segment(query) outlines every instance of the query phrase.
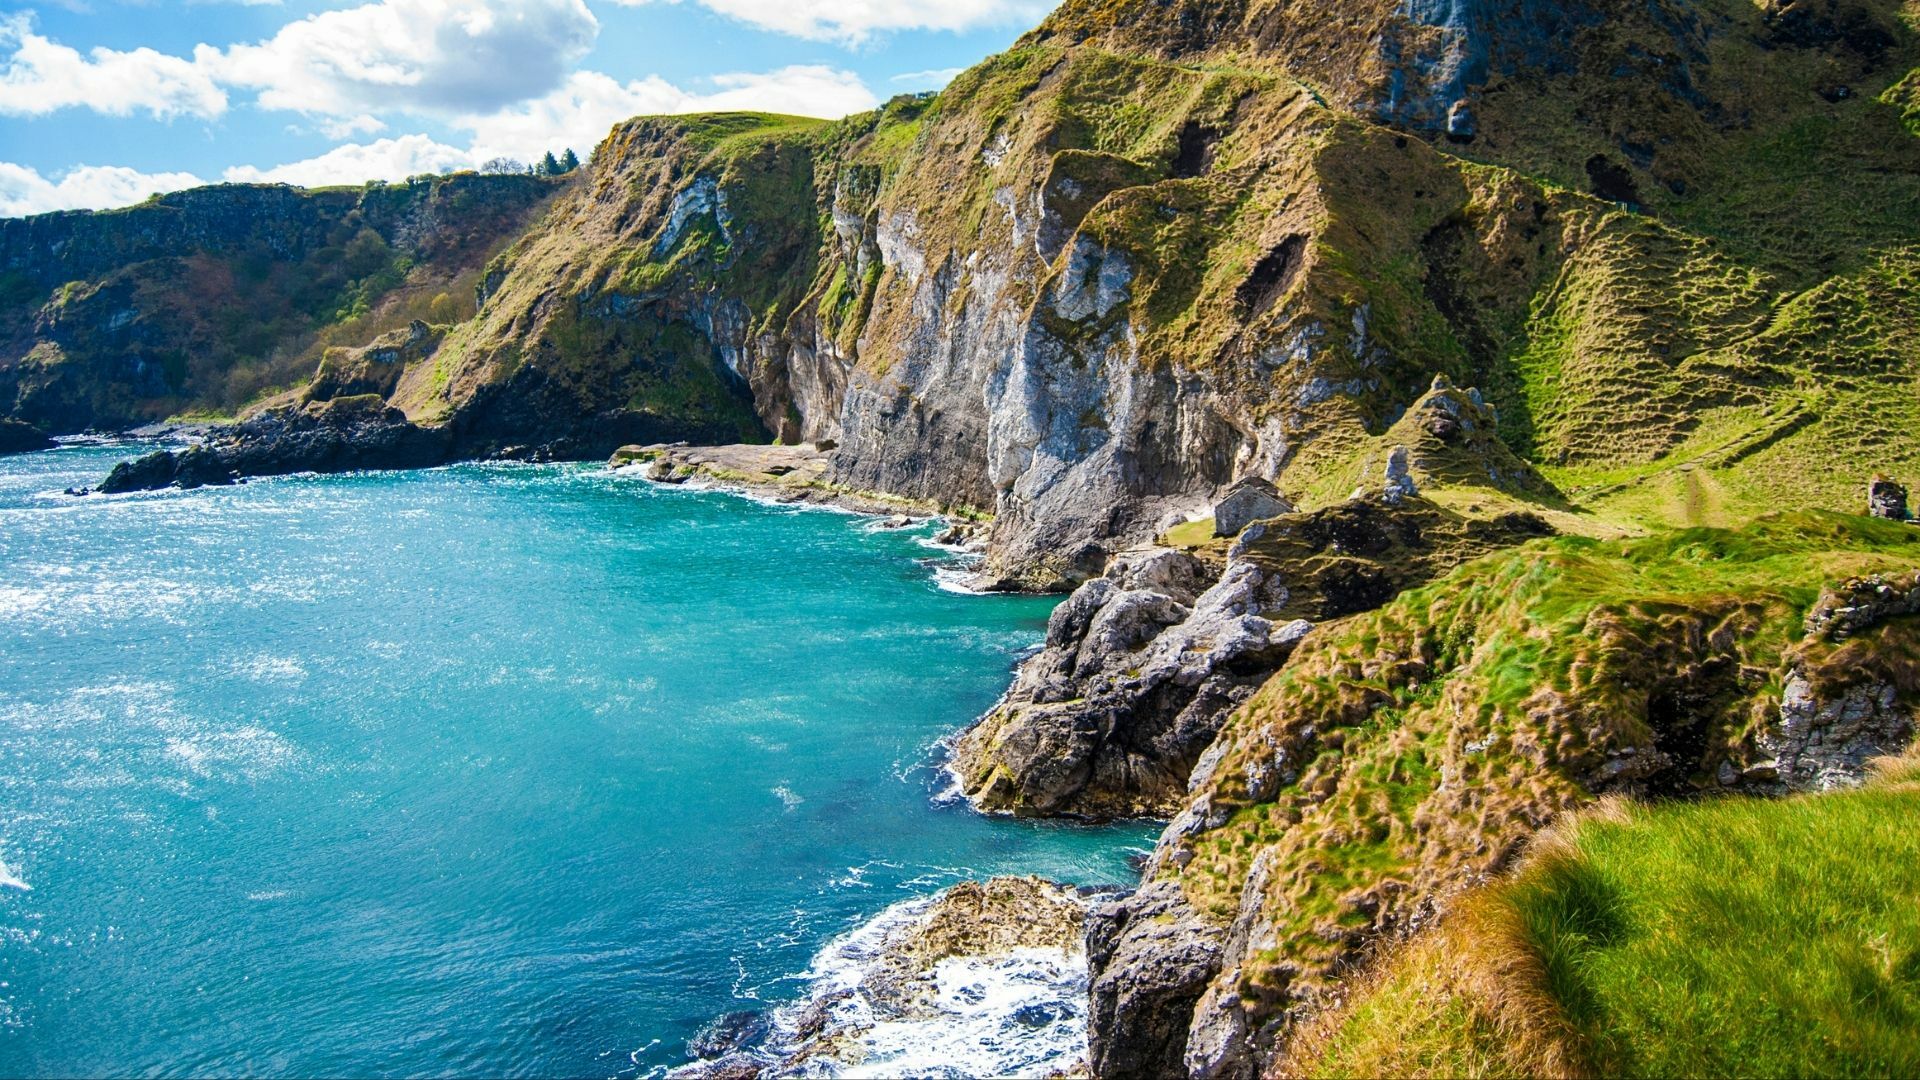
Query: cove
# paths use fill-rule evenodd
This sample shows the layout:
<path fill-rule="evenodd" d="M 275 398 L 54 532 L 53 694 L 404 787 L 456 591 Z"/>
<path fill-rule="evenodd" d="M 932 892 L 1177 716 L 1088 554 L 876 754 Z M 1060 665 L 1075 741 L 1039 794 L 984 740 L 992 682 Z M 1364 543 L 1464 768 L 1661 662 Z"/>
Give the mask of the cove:
<path fill-rule="evenodd" d="M 935 743 L 993 703 L 1018 653 L 1040 640 L 1051 599 L 959 596 L 938 589 L 923 533 L 877 532 L 860 517 L 769 507 L 733 496 L 662 489 L 588 465 L 468 465 L 418 472 L 284 478 L 224 489 L 71 500 L 58 490 L 96 480 L 126 447 L 72 448 L 0 459 L 0 859 L 27 889 L 0 886 L 0 1074 L 640 1076 L 684 1061 L 684 1042 L 717 1013 L 786 1002 L 805 992 L 799 975 L 824 944 L 903 899 L 991 873 L 1033 873 L 1088 884 L 1131 880 L 1126 858 L 1151 842 L 1149 826 L 1082 827 L 986 818 L 940 801 Z"/>

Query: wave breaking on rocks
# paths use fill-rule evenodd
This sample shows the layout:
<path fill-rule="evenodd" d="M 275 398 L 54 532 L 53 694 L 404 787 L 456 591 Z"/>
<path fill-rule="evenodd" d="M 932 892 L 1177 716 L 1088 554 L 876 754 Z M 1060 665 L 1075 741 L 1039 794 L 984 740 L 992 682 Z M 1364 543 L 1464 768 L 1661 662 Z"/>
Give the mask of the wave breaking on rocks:
<path fill-rule="evenodd" d="M 737 1013 L 721 1017 L 688 1046 L 693 1062 L 669 1074 L 679 1080 L 720 1080 L 739 1077 L 936 1077 L 1085 1075 L 1088 970 L 1082 932 L 1092 892 L 1031 877 L 1002 877 L 956 885 L 938 894 L 901 901 L 822 948 L 807 972 L 808 997 L 765 1014 Z"/>

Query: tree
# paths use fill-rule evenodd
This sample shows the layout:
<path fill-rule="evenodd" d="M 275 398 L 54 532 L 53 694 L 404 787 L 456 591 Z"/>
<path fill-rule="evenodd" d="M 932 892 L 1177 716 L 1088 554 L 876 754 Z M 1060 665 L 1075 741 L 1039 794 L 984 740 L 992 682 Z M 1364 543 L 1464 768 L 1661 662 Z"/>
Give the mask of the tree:
<path fill-rule="evenodd" d="M 489 174 L 522 174 L 529 171 L 528 167 L 516 159 L 505 157 L 496 157 L 485 162 L 481 167 L 481 172 Z"/>
<path fill-rule="evenodd" d="M 559 175 L 562 171 L 560 164 L 549 149 L 545 154 L 540 164 L 538 174 L 551 177 Z"/>
<path fill-rule="evenodd" d="M 561 173 L 571 173 L 579 167 L 580 162 L 574 150 L 569 147 L 564 152 L 560 160 Z"/>

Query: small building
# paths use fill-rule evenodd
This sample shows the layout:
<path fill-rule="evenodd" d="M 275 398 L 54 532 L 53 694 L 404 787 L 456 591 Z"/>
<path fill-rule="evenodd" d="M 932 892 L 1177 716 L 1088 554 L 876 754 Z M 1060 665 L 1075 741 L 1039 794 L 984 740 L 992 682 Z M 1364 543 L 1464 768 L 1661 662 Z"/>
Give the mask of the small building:
<path fill-rule="evenodd" d="M 1214 506 L 1215 535 L 1226 537 L 1236 535 L 1253 522 L 1294 512 L 1294 508 L 1279 492 L 1271 482 L 1261 477 L 1251 475 L 1234 482 Z"/>

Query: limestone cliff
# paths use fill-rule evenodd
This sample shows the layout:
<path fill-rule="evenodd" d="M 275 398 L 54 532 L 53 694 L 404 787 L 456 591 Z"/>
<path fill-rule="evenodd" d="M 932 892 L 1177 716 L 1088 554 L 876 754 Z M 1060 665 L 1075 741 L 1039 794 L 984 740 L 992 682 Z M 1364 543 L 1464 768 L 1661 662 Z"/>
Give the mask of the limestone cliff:
<path fill-rule="evenodd" d="M 1446 5 L 1084 2 L 929 96 L 831 124 L 755 115 L 634 120 L 616 128 L 550 214 L 479 275 L 480 311 L 400 379 L 390 398 L 417 423 L 451 428 L 460 454 L 536 451 L 583 457 L 654 437 L 830 440 L 834 483 L 995 513 L 988 576 L 1004 586 L 1063 587 L 1099 574 L 1107 555 L 1150 538 L 1169 511 L 1192 511 L 1241 475 L 1260 474 L 1307 503 L 1333 500 L 1436 373 L 1482 389 L 1503 441 L 1573 499 L 1650 520 L 1727 519 L 1785 498 L 1846 508 L 1853 482 L 1801 466 L 1815 453 L 1867 470 L 1916 464 L 1886 433 L 1917 416 L 1903 385 L 1915 350 L 1920 144 L 1906 124 L 1915 46 L 1907 9 L 1889 0 Z"/>

